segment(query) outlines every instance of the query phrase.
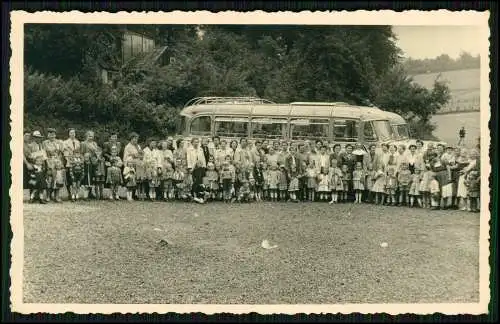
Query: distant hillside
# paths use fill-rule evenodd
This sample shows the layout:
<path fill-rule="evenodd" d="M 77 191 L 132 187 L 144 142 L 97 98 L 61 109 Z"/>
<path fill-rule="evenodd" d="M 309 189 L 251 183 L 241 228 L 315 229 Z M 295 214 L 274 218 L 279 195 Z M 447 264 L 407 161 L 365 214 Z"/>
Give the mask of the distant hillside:
<path fill-rule="evenodd" d="M 480 55 L 474 56 L 468 53 L 464 52 L 457 59 L 453 59 L 448 55 L 444 54 L 432 59 L 416 59 L 408 58 L 403 63 L 406 71 L 410 74 L 435 73 L 441 72 L 462 70 L 469 69 L 480 69 Z"/>
<path fill-rule="evenodd" d="M 451 91 L 451 98 L 448 104 L 442 108 L 441 113 L 444 113 L 458 111 L 470 111 L 479 110 L 480 86 L 480 69 L 463 69 L 465 70 L 450 71 L 438 73 L 430 73 L 414 75 L 413 78 L 415 82 L 427 88 L 431 89 L 436 78 L 447 83 Z"/>

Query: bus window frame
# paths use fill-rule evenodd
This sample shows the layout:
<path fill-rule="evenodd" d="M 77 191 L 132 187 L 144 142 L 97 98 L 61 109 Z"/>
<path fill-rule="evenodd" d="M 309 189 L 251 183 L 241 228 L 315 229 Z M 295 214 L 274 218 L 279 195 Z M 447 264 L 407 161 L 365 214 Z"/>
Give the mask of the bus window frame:
<path fill-rule="evenodd" d="M 294 117 L 289 119 L 289 125 L 288 138 L 291 140 L 309 140 L 316 139 L 316 137 L 314 136 L 302 138 L 302 139 L 298 138 L 294 138 L 293 133 L 293 125 L 297 125 L 301 126 L 301 124 L 294 123 L 294 121 L 301 120 L 305 120 L 309 121 L 308 125 L 327 125 L 328 127 L 326 136 L 318 138 L 318 139 L 325 140 L 331 140 L 332 136 L 332 127 L 331 118 L 318 118 L 298 117 Z M 323 120 L 326 122 L 324 123 L 313 123 L 309 122 L 312 120 Z"/>
<path fill-rule="evenodd" d="M 212 135 L 213 136 L 225 137 L 230 138 L 236 137 L 249 138 L 250 134 L 250 126 L 251 128 L 250 118 L 247 116 L 213 116 L 212 121 L 213 128 Z M 246 135 L 224 134 L 217 134 L 216 123 L 219 122 L 231 122 L 235 120 L 245 120 L 247 123 Z"/>
<path fill-rule="evenodd" d="M 361 140 L 362 138 L 359 132 L 363 130 L 359 128 L 363 125 L 363 120 L 354 118 L 343 118 L 333 117 L 331 123 L 331 127 L 332 137 L 333 141 L 336 141 L 350 143 L 355 143 Z M 345 124 L 347 128 L 347 122 L 350 121 L 354 122 L 355 127 L 357 135 L 355 138 L 345 138 L 347 137 L 340 138 L 336 136 L 335 128 L 336 122 L 337 121 L 345 121 L 346 123 Z"/>
<path fill-rule="evenodd" d="M 213 136 L 214 130 L 214 120 L 212 116 L 211 115 L 199 114 L 201 115 L 192 116 L 194 117 L 190 118 L 189 123 L 186 123 L 186 134 L 190 136 Z M 192 131 L 192 127 L 193 121 L 194 121 L 199 118 L 204 118 L 202 117 L 206 117 L 210 119 L 210 131 L 205 134 L 194 134 Z"/>
<path fill-rule="evenodd" d="M 289 138 L 288 135 L 290 127 L 290 122 L 289 118 L 285 117 L 263 117 L 255 116 L 251 118 L 250 119 L 250 136 L 252 139 L 271 140 L 282 140 L 282 139 L 286 140 Z M 261 135 L 256 136 L 254 135 L 253 124 L 281 124 L 285 125 L 285 129 L 280 132 L 283 134 L 270 137 L 265 137 Z M 256 122 L 253 121 L 256 120 L 279 120 L 283 122 L 260 123 Z"/>

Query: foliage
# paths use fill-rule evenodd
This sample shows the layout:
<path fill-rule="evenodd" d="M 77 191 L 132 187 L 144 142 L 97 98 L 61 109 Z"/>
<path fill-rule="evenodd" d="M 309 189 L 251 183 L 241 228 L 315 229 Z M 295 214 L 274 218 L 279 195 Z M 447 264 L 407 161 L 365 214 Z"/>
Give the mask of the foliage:
<path fill-rule="evenodd" d="M 26 25 L 25 57 L 25 108 L 27 125 L 42 121 L 44 126 L 55 122 L 45 123 L 45 116 L 50 116 L 59 123 L 97 129 L 103 134 L 116 130 L 123 136 L 133 130 L 146 137 L 174 132 L 180 120 L 178 112 L 189 99 L 201 96 L 261 96 L 277 102 L 306 101 L 344 101 L 356 104 L 374 103 L 383 109 L 391 110 L 402 114 L 412 122 L 417 120 L 427 126 L 430 117 L 449 99 L 448 87 L 437 80 L 432 90 L 427 90 L 413 83 L 402 66 L 398 64 L 401 52 L 394 43 L 394 36 L 389 26 L 343 26 L 317 27 L 238 25 L 181 26 L 153 25 L 146 26 L 90 25 Z M 120 65 L 119 36 L 124 27 L 149 34 L 159 44 L 167 44 L 169 55 L 176 60 L 165 66 L 150 64 L 139 71 L 122 69 L 112 86 L 102 84 L 96 71 L 97 65 Z"/>

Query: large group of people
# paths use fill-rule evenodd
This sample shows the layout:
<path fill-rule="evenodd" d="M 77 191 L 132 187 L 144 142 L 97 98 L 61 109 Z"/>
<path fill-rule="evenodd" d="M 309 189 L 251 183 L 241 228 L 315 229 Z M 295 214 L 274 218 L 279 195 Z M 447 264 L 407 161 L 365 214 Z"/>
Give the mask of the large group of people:
<path fill-rule="evenodd" d="M 87 131 L 82 141 L 77 140 L 76 129 L 69 129 L 67 140 L 57 139 L 56 129 L 48 128 L 45 136 L 38 130 L 24 132 L 24 184 L 30 193 L 30 202 L 62 202 L 61 190 L 66 190 L 70 201 L 97 199 L 121 200 L 118 191 L 121 186 L 126 188 L 126 200 L 174 201 L 181 200 L 202 203 L 213 201 L 235 202 L 284 201 L 297 202 L 366 203 L 438 209 L 479 210 L 480 172 L 479 147 L 469 148 L 430 144 L 425 148 L 420 140 L 409 146 L 401 145 L 371 144 L 366 151 L 361 143 L 343 144 L 323 140 L 292 142 L 277 140 L 260 140 L 250 141 L 246 138 L 228 141 L 220 138 L 151 138 L 140 144 L 138 134 L 132 133 L 124 147 L 116 134 L 112 134 L 107 142 L 98 144 L 93 131 Z M 110 190 L 108 197 L 104 197 L 104 187 Z"/>

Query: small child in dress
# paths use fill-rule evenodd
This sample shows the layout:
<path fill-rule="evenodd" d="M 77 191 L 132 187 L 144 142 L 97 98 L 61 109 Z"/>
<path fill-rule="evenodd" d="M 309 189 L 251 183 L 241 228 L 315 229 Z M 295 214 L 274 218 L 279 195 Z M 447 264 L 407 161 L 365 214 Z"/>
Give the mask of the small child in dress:
<path fill-rule="evenodd" d="M 365 201 L 369 203 L 373 203 L 373 198 L 372 191 L 375 179 L 374 178 L 376 173 L 377 172 L 373 170 L 373 162 L 372 164 L 371 162 L 367 164 L 367 168 L 365 178 Z"/>
<path fill-rule="evenodd" d="M 134 167 L 132 166 L 134 165 L 129 162 L 125 167 L 123 171 L 123 176 L 126 188 L 127 188 L 127 200 L 129 201 L 133 201 L 133 193 L 137 186 L 136 173 Z"/>
<path fill-rule="evenodd" d="M 408 205 L 408 197 L 412 176 L 408 163 L 401 163 L 400 168 L 398 175 L 399 193 L 400 191 L 399 203 L 401 206 Z"/>
<path fill-rule="evenodd" d="M 347 202 L 348 200 L 349 193 L 350 189 L 350 185 L 352 181 L 352 174 L 349 172 L 348 167 L 345 163 L 343 166 L 342 164 L 342 181 L 343 185 L 342 196 L 342 202 Z"/>
<path fill-rule="evenodd" d="M 238 193 L 238 199 L 236 199 L 240 202 L 249 202 L 251 198 L 250 181 L 249 176 L 250 178 L 250 171 L 248 167 L 246 166 L 242 166 L 238 175 L 238 178 L 240 186 Z"/>
<path fill-rule="evenodd" d="M 106 167 L 104 158 L 100 149 L 95 152 L 94 162 L 92 163 L 93 167 L 93 181 L 97 200 L 102 200 L 103 198 L 104 184 L 106 181 L 105 177 L 105 173 Z"/>
<path fill-rule="evenodd" d="M 428 164 L 426 165 L 425 166 L 425 171 L 423 171 L 420 178 L 419 187 L 419 192 L 421 196 L 422 202 L 422 207 L 425 208 L 431 208 L 430 182 L 433 173 L 430 169 L 430 165 Z"/>
<path fill-rule="evenodd" d="M 53 189 L 54 187 L 54 198 L 56 202 L 62 202 L 60 195 L 60 189 L 66 186 L 66 171 L 64 167 L 64 165 L 60 159 L 57 159 L 57 161 L 55 161 L 55 169 L 54 184 Z"/>
<path fill-rule="evenodd" d="M 287 197 L 288 181 L 288 174 L 283 164 L 281 164 L 280 167 L 279 189 L 279 200 L 282 201 L 286 201 Z"/>
<path fill-rule="evenodd" d="M 328 198 L 328 194 L 330 191 L 330 181 L 328 173 L 328 170 L 324 167 L 322 167 L 321 170 L 320 174 L 318 176 L 318 189 L 317 189 L 319 196 L 320 201 L 326 201 Z"/>
<path fill-rule="evenodd" d="M 228 160 L 225 160 L 223 163 L 219 178 L 220 182 L 223 192 L 223 199 L 225 203 L 229 203 L 231 201 L 234 185 L 235 179 L 235 175 L 234 171 L 230 168 L 230 164 Z"/>
<path fill-rule="evenodd" d="M 441 198 L 440 187 L 439 183 L 436 178 L 436 174 L 432 173 L 430 175 L 429 187 L 431 202 L 431 210 L 435 210 L 439 209 L 439 206 Z"/>
<path fill-rule="evenodd" d="M 317 179 L 318 175 L 316 169 L 314 161 L 312 160 L 307 167 L 306 171 L 307 183 L 307 193 L 309 201 L 311 202 L 315 201 L 315 193 L 317 189 Z"/>
<path fill-rule="evenodd" d="M 397 206 L 396 194 L 396 190 L 398 185 L 397 178 L 395 174 L 395 167 L 388 167 L 386 182 L 385 189 L 386 187 L 387 202 L 386 200 L 387 205 Z"/>
<path fill-rule="evenodd" d="M 45 174 L 44 161 L 42 156 L 37 156 L 34 162 L 33 169 L 29 171 L 29 178 L 30 176 L 29 184 L 31 189 L 32 189 L 30 197 L 30 202 L 37 200 L 42 204 L 46 204 L 46 200 L 44 198 L 44 191 L 46 186 L 45 183 Z"/>
<path fill-rule="evenodd" d="M 184 174 L 184 178 L 182 182 L 183 189 L 181 195 L 181 199 L 185 200 L 186 201 L 190 200 L 193 196 L 193 179 L 192 172 L 193 170 L 191 168 L 187 168 L 185 173 Z"/>
<path fill-rule="evenodd" d="M 76 151 L 73 154 L 71 161 L 70 173 L 71 185 L 72 189 L 71 196 L 73 202 L 79 199 L 79 193 L 82 186 L 82 182 L 84 178 L 84 162 L 80 152 Z"/>
<path fill-rule="evenodd" d="M 204 183 L 209 193 L 209 198 L 212 200 L 216 200 L 219 189 L 219 176 L 216 170 L 215 169 L 215 165 L 212 161 L 207 164 L 207 171 L 206 171 Z"/>
<path fill-rule="evenodd" d="M 409 190 L 409 196 L 410 200 L 409 207 L 414 207 L 415 205 L 415 200 L 420 208 L 421 206 L 422 208 L 422 201 L 419 190 L 420 184 L 420 182 L 422 175 L 420 168 L 416 168 L 414 174 L 410 177 L 412 178 Z"/>
<path fill-rule="evenodd" d="M 281 173 L 278 169 L 278 168 L 277 164 L 273 162 L 269 171 L 268 172 L 268 179 L 267 181 L 269 185 L 269 189 L 270 199 L 272 201 L 277 201 L 278 199 L 278 188 L 280 180 Z"/>
<path fill-rule="evenodd" d="M 164 169 L 161 169 L 162 182 L 162 186 L 163 200 L 166 201 L 175 199 L 175 195 L 176 191 L 175 189 L 177 183 L 182 182 L 183 176 L 182 172 L 180 171 L 180 167 L 174 171 L 172 163 L 166 162 L 164 165 Z"/>
<path fill-rule="evenodd" d="M 270 199 L 269 184 L 269 171 L 268 164 L 267 162 L 263 162 L 261 163 L 262 167 L 262 177 L 263 181 L 262 186 L 262 191 L 263 199 L 268 200 Z"/>
<path fill-rule="evenodd" d="M 384 203 L 386 199 L 386 187 L 385 189 L 387 177 L 383 166 L 381 166 L 381 168 L 375 172 L 374 179 L 374 184 L 372 188 L 372 191 L 375 196 L 375 203 L 376 205 L 383 204 L 385 204 Z"/>
<path fill-rule="evenodd" d="M 479 206 L 480 188 L 480 180 L 479 171 L 473 170 L 468 173 L 465 183 L 467 187 L 468 197 L 468 202 L 469 204 L 467 210 L 473 212 L 480 212 Z"/>
<path fill-rule="evenodd" d="M 292 167 L 290 174 L 290 181 L 288 191 L 290 198 L 291 202 L 298 202 L 297 198 L 297 194 L 299 191 L 299 175 L 297 170 L 296 167 Z"/>
<path fill-rule="evenodd" d="M 107 172 L 106 183 L 110 186 L 111 192 L 109 199 L 112 200 L 120 200 L 118 193 L 118 189 L 122 182 L 121 168 L 123 164 L 121 159 L 118 155 L 118 150 L 116 146 L 111 147 L 111 156 L 109 162 L 106 162 Z"/>
<path fill-rule="evenodd" d="M 332 197 L 331 196 L 332 199 L 329 204 L 338 203 L 339 194 L 341 197 L 343 192 L 342 174 L 342 170 L 338 167 L 338 163 L 336 159 L 331 160 L 330 177 L 330 186 Z"/>
<path fill-rule="evenodd" d="M 357 162 L 355 170 L 353 172 L 353 189 L 355 193 L 355 199 L 354 203 L 362 203 L 362 196 L 363 192 L 365 189 L 364 185 L 365 173 L 361 162 Z"/>

